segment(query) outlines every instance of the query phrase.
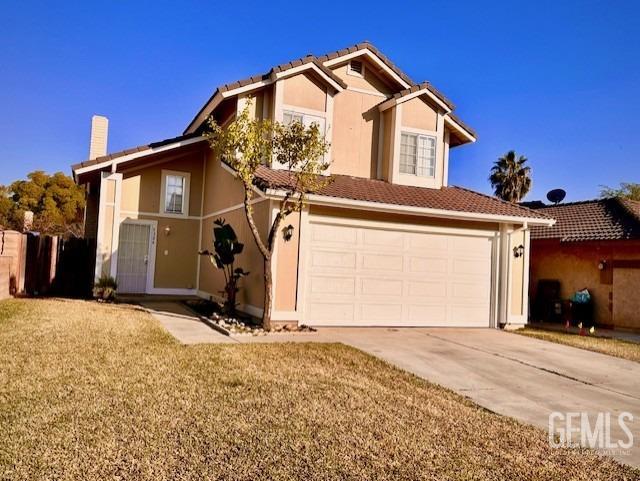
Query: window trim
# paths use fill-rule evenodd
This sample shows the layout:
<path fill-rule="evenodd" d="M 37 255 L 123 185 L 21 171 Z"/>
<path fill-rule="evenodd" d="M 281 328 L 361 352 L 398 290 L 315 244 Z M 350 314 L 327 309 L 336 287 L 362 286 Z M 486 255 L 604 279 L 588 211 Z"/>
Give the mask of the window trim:
<path fill-rule="evenodd" d="M 168 170 L 163 169 L 161 172 L 161 188 L 159 210 L 159 215 L 170 217 L 187 217 L 189 214 L 190 186 L 190 178 L 191 174 L 189 172 Z M 179 176 L 184 178 L 184 183 L 182 205 L 182 212 L 166 212 L 166 196 L 167 180 L 168 176 Z"/>
<path fill-rule="evenodd" d="M 398 171 L 399 175 L 431 180 L 436 178 L 437 174 L 438 154 L 438 137 L 436 132 L 429 131 L 409 128 L 402 126 L 400 130 L 398 150 Z M 421 175 L 417 173 L 418 151 L 418 143 L 420 137 L 428 138 L 432 138 L 434 142 L 433 171 L 433 175 Z M 416 173 L 413 174 L 401 171 L 402 141 L 402 135 L 416 136 Z"/>

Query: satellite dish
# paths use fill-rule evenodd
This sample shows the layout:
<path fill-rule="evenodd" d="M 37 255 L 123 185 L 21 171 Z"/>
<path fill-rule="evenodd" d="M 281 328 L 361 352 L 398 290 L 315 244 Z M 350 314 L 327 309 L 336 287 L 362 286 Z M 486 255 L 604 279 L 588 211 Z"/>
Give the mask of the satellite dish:
<path fill-rule="evenodd" d="M 563 201 L 566 195 L 566 191 L 562 189 L 553 189 L 547 193 L 547 199 L 554 204 L 557 204 Z"/>

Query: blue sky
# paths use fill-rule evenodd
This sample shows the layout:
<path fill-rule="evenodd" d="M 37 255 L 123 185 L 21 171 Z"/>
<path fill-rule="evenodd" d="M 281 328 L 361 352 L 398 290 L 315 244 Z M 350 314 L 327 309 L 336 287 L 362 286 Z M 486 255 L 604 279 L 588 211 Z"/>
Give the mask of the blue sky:
<path fill-rule="evenodd" d="M 7 183 L 35 169 L 69 172 L 69 164 L 86 159 L 91 115 L 95 112 L 110 117 L 110 152 L 179 134 L 217 85 L 267 70 L 271 66 L 310 53 L 322 54 L 368 38 L 416 81 L 429 80 L 457 104 L 457 113 L 479 132 L 479 142 L 453 150 L 450 167 L 450 182 L 490 193 L 487 177 L 492 161 L 510 148 L 528 156 L 533 170 L 533 189 L 527 199 L 543 198 L 548 189 L 562 187 L 568 191 L 567 201 L 597 196 L 601 184 L 615 185 L 622 181 L 640 182 L 640 57 L 638 53 L 640 4 L 632 1 L 486 2 L 471 1 L 368 4 L 339 2 L 263 2 L 151 1 L 93 1 L 87 2 L 3 2 L 0 27 L 0 183 Z"/>

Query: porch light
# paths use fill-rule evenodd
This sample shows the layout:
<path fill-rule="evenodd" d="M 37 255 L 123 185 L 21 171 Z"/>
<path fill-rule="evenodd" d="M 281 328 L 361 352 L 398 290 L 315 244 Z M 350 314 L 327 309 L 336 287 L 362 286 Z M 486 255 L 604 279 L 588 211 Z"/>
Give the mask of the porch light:
<path fill-rule="evenodd" d="M 513 248 L 513 254 L 515 258 L 517 258 L 523 256 L 524 252 L 524 247 L 522 244 Z"/>
<path fill-rule="evenodd" d="M 286 241 L 290 241 L 293 235 L 293 232 L 294 228 L 290 223 L 289 225 L 283 228 L 282 231 L 283 235 L 283 239 Z"/>
<path fill-rule="evenodd" d="M 164 232 L 166 236 L 169 236 L 171 232 L 171 230 L 170 226 L 166 226 L 164 229 Z"/>

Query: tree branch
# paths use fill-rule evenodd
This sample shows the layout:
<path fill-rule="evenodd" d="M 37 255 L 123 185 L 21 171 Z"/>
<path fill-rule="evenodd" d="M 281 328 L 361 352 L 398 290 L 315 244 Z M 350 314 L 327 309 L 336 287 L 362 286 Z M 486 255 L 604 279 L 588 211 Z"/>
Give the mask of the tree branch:
<path fill-rule="evenodd" d="M 253 216 L 253 211 L 252 207 L 250 203 L 252 196 L 252 186 L 245 183 L 244 186 L 245 193 L 244 198 L 244 203 L 246 218 L 259 250 L 264 257 L 269 259 L 271 256 L 271 250 L 267 248 L 262 240 L 259 232 L 255 223 Z"/>

